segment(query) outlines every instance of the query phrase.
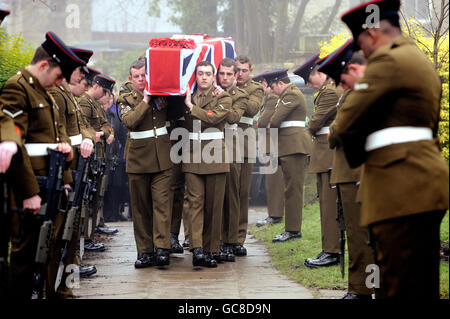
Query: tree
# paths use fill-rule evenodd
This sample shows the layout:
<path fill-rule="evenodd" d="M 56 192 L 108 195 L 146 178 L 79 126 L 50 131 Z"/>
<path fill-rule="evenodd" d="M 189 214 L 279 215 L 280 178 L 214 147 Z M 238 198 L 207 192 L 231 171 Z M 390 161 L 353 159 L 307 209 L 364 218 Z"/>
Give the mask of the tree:
<path fill-rule="evenodd" d="M 25 40 L 19 35 L 9 35 L 5 33 L 3 28 L 0 28 L 0 89 L 10 77 L 17 73 L 18 69 L 29 64 L 33 56 L 34 51 L 30 44 L 25 43 Z"/>

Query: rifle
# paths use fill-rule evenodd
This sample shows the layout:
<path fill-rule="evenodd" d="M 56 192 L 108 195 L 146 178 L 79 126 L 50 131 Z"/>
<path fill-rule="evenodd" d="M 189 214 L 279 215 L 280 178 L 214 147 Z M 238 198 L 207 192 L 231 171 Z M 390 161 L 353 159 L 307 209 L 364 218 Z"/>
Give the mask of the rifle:
<path fill-rule="evenodd" d="M 1 200 L 0 213 L 0 236 L 1 234 L 0 243 L 0 298 L 6 298 L 6 286 L 8 275 L 8 265 L 7 261 L 8 255 L 8 245 L 10 237 L 10 226 L 9 203 L 9 194 L 7 180 L 4 174 L 0 174 L 0 196 Z"/>
<path fill-rule="evenodd" d="M 33 277 L 34 281 L 31 299 L 42 299 L 45 271 L 46 266 L 48 262 L 48 254 L 50 249 L 54 228 L 54 223 L 60 204 L 62 194 L 64 190 L 63 173 L 67 156 L 67 155 L 55 150 L 47 149 L 50 155 L 50 159 L 48 176 L 46 177 L 36 176 L 40 187 L 46 189 L 46 203 L 42 205 L 37 217 L 38 218 L 43 220 L 40 230 L 39 238 L 35 258 L 35 268 Z"/>
<path fill-rule="evenodd" d="M 105 163 L 106 165 L 103 168 L 101 180 L 98 204 L 97 225 L 99 224 L 99 218 L 103 215 L 104 203 L 104 196 L 108 186 L 109 182 L 109 178 L 110 174 L 113 174 L 115 170 L 118 165 L 118 156 L 113 154 L 113 149 L 112 145 L 106 145 L 107 154 L 106 160 L 106 164 L 103 160 L 102 164 Z"/>
<path fill-rule="evenodd" d="M 100 190 L 98 196 L 97 206 L 96 225 L 99 225 L 100 217 L 103 211 L 103 202 L 104 194 L 105 194 L 108 183 L 108 177 L 106 169 L 107 163 L 105 158 L 103 157 L 99 157 L 98 159 L 97 157 L 98 165 L 98 176 L 100 176 Z M 96 143 L 102 146 L 104 145 L 100 143 Z M 103 149 L 105 150 L 105 146 Z"/>
<path fill-rule="evenodd" d="M 78 163 L 75 182 L 74 189 L 70 194 L 66 210 L 67 211 L 62 239 L 64 242 L 64 247 L 62 252 L 56 279 L 55 284 L 55 293 L 60 285 L 67 256 L 69 245 L 72 239 L 73 234 L 80 226 L 81 211 L 82 201 L 85 189 L 88 183 L 88 173 L 90 158 L 84 158 L 80 156 Z"/>
<path fill-rule="evenodd" d="M 339 224 L 340 233 L 340 237 L 339 241 L 340 249 L 339 255 L 340 267 L 342 278 L 344 278 L 345 274 L 345 231 L 346 229 L 344 219 L 343 209 L 341 196 L 339 184 L 332 186 L 330 182 L 329 188 L 335 188 L 337 192 L 337 198 L 336 203 L 337 211 L 337 215 L 336 219 Z M 328 173 L 329 181 L 331 180 L 331 169 L 328 169 Z"/>

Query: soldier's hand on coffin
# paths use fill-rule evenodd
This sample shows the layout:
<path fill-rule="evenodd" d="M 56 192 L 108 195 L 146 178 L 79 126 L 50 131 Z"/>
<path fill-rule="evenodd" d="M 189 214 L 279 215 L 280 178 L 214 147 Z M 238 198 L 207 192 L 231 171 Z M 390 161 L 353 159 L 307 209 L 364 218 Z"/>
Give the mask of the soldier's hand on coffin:
<path fill-rule="evenodd" d="M 91 139 L 86 138 L 86 139 L 83 140 L 80 146 L 80 148 L 81 156 L 84 158 L 88 158 L 91 154 L 93 150 L 94 145 Z"/>
<path fill-rule="evenodd" d="M 114 140 L 114 135 L 110 135 L 106 141 L 107 144 L 111 144 Z"/>
<path fill-rule="evenodd" d="M 33 197 L 23 200 L 23 207 L 25 210 L 29 210 L 33 212 L 33 214 L 37 214 L 39 212 L 41 205 L 41 201 L 42 201 L 39 195 L 34 195 Z"/>
<path fill-rule="evenodd" d="M 214 93 L 215 95 L 219 95 L 225 91 L 219 86 L 217 86 L 213 81 L 213 85 L 215 88 Z"/>
<path fill-rule="evenodd" d="M 68 154 L 66 161 L 69 162 L 72 160 L 73 156 L 73 150 L 69 143 L 59 143 L 56 148 L 56 149 L 64 154 Z"/>
<path fill-rule="evenodd" d="M 96 140 L 96 142 L 100 142 L 101 137 L 104 136 L 104 132 L 102 131 L 98 132 L 95 132 Z"/>
<path fill-rule="evenodd" d="M 188 110 L 192 110 L 193 107 L 191 95 L 191 90 L 189 84 L 187 87 L 185 102 L 186 106 L 190 109 Z"/>
<path fill-rule="evenodd" d="M 5 173 L 9 167 L 11 162 L 12 156 L 17 153 L 18 148 L 16 143 L 11 141 L 6 141 L 1 143 L 0 144 L 0 173 Z"/>
<path fill-rule="evenodd" d="M 148 104 L 149 103 L 151 99 L 151 95 L 150 95 L 146 93 L 144 93 L 144 96 L 143 101 Z"/>

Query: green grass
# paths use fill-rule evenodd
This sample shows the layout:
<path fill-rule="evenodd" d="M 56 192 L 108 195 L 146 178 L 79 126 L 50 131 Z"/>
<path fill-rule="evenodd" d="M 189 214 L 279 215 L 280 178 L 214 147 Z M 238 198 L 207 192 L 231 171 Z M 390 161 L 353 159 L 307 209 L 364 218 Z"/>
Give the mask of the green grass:
<path fill-rule="evenodd" d="M 441 240 L 444 241 L 449 242 L 449 215 L 448 210 L 441 224 L 441 232 L 440 230 Z"/>
<path fill-rule="evenodd" d="M 302 238 L 293 240 L 283 243 L 272 243 L 272 238 L 280 234 L 284 231 L 284 222 L 278 224 L 260 227 L 253 226 L 250 230 L 253 235 L 259 240 L 263 241 L 267 246 L 275 268 L 304 286 L 309 288 L 320 289 L 347 290 L 348 277 L 348 254 L 345 255 L 345 277 L 341 278 L 340 270 L 339 266 L 335 266 L 316 269 L 308 269 L 303 263 L 306 258 L 315 257 L 321 250 L 321 235 L 319 205 L 316 203 L 303 208 Z M 448 264 L 441 263 L 441 288 L 441 298 L 449 298 L 449 271 Z M 445 238 L 448 242 L 448 213 L 441 225 L 441 238 Z"/>

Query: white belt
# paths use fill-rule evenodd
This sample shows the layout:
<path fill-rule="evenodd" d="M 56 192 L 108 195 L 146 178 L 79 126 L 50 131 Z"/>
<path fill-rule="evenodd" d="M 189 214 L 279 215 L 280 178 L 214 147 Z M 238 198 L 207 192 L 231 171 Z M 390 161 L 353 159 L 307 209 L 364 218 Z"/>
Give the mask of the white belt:
<path fill-rule="evenodd" d="M 28 143 L 24 145 L 26 146 L 25 147 L 29 156 L 31 157 L 44 156 L 48 155 L 48 148 L 55 150 L 58 144 L 40 143 Z"/>
<path fill-rule="evenodd" d="M 238 126 L 237 124 L 233 124 L 225 123 L 225 129 L 228 129 L 237 130 Z"/>
<path fill-rule="evenodd" d="M 324 135 L 329 133 L 330 132 L 330 128 L 328 127 L 323 127 L 314 135 Z"/>
<path fill-rule="evenodd" d="M 222 132 L 213 132 L 209 133 L 189 133 L 189 138 L 192 140 L 211 140 L 224 139 L 224 133 Z"/>
<path fill-rule="evenodd" d="M 285 121 L 281 123 L 280 128 L 297 127 L 305 127 L 305 121 Z"/>
<path fill-rule="evenodd" d="M 135 132 L 130 132 L 130 138 L 133 139 L 143 139 L 157 137 L 159 136 L 168 134 L 167 127 L 162 127 L 160 128 L 155 128 L 152 130 L 143 131 Z"/>
<path fill-rule="evenodd" d="M 78 134 L 80 135 L 72 136 L 70 138 L 72 146 L 76 146 L 81 144 L 82 142 L 82 134 Z"/>
<path fill-rule="evenodd" d="M 242 116 L 240 120 L 240 123 L 251 125 L 253 125 L 253 118 L 246 117 Z"/>
<path fill-rule="evenodd" d="M 431 128 L 419 127 L 390 127 L 392 128 L 383 129 L 375 132 L 369 135 L 366 140 L 365 149 L 367 152 L 390 145 L 395 144 L 401 143 L 412 142 L 423 140 L 433 140 L 433 134 Z"/>

